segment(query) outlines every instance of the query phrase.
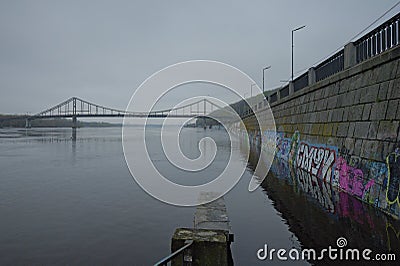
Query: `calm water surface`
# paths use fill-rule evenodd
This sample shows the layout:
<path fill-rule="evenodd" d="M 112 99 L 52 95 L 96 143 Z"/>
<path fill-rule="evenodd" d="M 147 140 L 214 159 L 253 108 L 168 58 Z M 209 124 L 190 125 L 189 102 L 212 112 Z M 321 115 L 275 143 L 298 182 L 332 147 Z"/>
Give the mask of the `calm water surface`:
<path fill-rule="evenodd" d="M 171 206 L 154 199 L 143 191 L 132 178 L 126 165 L 122 149 L 120 128 L 79 128 L 77 142 L 71 141 L 71 129 L 0 129 L 0 265 L 63 265 L 67 264 L 92 265 L 149 265 L 170 253 L 170 239 L 176 227 L 192 227 L 195 208 Z M 238 184 L 225 197 L 235 241 L 232 246 L 235 265 L 266 265 L 266 261 L 257 261 L 256 252 L 266 243 L 272 248 L 284 248 L 325 247 L 335 244 L 338 236 L 347 237 L 351 246 L 365 246 L 379 250 L 399 250 L 398 223 L 343 194 L 310 181 L 305 177 L 294 174 L 280 162 L 274 162 L 274 173 L 269 174 L 262 187 L 250 194 L 246 189 L 258 154 L 255 150 L 247 162 L 238 144 L 231 151 L 224 131 L 215 129 L 209 130 L 184 128 L 180 140 L 184 153 L 191 157 L 198 157 L 197 141 L 205 136 L 213 137 L 219 147 L 216 160 L 203 176 L 190 176 L 167 164 L 160 150 L 158 129 L 150 129 L 148 137 L 152 140 L 148 146 L 158 169 L 174 181 L 189 184 L 205 183 L 220 173 L 231 153 L 235 163 L 248 165 L 248 169 Z M 132 145 L 141 140 L 132 136 Z M 317 185 L 321 192 L 311 186 Z M 308 263 L 298 261 L 297 265 Z"/>

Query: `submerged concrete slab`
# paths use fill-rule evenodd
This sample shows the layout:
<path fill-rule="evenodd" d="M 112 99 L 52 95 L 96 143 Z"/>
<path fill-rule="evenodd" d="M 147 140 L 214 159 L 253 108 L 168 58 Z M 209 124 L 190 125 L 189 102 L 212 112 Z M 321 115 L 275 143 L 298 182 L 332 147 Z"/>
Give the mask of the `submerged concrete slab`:
<path fill-rule="evenodd" d="M 172 265 L 221 265 L 232 265 L 233 263 L 230 247 L 231 240 L 233 239 L 230 233 L 231 228 L 224 199 L 223 196 L 209 203 L 205 203 L 209 200 L 218 196 L 215 192 L 204 192 L 199 195 L 199 202 L 203 202 L 204 204 L 199 205 L 196 210 L 194 220 L 194 228 L 178 228 L 174 233 L 171 244 L 171 251 L 172 253 L 180 249 L 189 241 L 193 241 L 192 245 L 172 260 Z"/>
<path fill-rule="evenodd" d="M 209 229 L 224 230 L 229 232 L 231 229 L 226 207 L 225 202 L 223 197 L 221 197 L 216 200 L 212 202 L 204 204 L 198 206 L 195 213 L 194 222 L 195 229 Z M 215 194 L 212 192 L 205 192 L 200 194 L 199 201 L 204 202 L 208 198 Z"/>

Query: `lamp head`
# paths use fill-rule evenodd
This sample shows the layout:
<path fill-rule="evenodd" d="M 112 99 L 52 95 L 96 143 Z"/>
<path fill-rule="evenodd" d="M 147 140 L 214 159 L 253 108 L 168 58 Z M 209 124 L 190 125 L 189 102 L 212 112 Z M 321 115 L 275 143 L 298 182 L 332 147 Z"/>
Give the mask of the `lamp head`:
<path fill-rule="evenodd" d="M 306 27 L 306 25 L 304 25 L 302 26 L 297 28 L 293 30 L 292 31 L 292 32 L 297 31 Z"/>

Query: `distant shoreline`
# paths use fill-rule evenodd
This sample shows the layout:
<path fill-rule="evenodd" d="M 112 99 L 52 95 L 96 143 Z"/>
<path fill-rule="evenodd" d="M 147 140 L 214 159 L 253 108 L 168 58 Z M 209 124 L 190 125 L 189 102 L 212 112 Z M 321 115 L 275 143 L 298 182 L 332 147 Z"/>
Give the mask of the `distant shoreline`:
<path fill-rule="evenodd" d="M 31 127 L 36 128 L 52 127 L 55 128 L 65 128 L 72 127 L 72 120 L 64 118 L 55 118 L 53 119 L 37 119 L 31 121 Z M 25 116 L 17 115 L 0 115 L 0 128 L 25 128 L 26 118 Z M 77 121 L 77 127 L 122 127 L 121 123 L 97 122 L 93 122 Z"/>

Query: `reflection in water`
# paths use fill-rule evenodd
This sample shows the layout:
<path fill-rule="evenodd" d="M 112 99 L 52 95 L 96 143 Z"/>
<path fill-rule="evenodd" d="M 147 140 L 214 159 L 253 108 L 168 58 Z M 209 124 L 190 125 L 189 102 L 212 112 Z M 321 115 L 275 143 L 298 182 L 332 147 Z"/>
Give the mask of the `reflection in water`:
<path fill-rule="evenodd" d="M 23 129 L 17 128 L 0 128 L 0 142 L 5 142 L 9 143 L 13 140 L 19 143 L 22 141 L 28 142 L 32 141 L 39 142 L 63 142 L 70 141 L 71 137 L 71 128 L 27 128 Z"/>
<path fill-rule="evenodd" d="M 336 247 L 336 240 L 340 237 L 345 237 L 348 242 L 347 248 L 371 249 L 373 252 L 394 253 L 398 256 L 400 251 L 400 223 L 376 209 L 363 203 L 345 192 L 340 191 L 307 172 L 300 169 L 293 169 L 286 161 L 275 159 L 268 175 L 262 184 L 262 188 L 272 201 L 275 207 L 287 222 L 291 231 L 297 236 L 303 248 L 312 248 L 320 250 L 329 246 Z M 249 167 L 253 169 L 258 160 L 258 150 L 253 145 L 249 160 Z M 334 263 L 331 261 L 325 261 L 320 264 Z"/>
<path fill-rule="evenodd" d="M 63 265 L 67 264 L 80 265 L 149 265 L 170 252 L 170 237 L 177 227 L 190 227 L 193 223 L 194 208 L 175 207 L 158 201 L 146 194 L 131 177 L 125 163 L 122 149 L 120 128 L 79 128 L 76 142 L 71 141 L 71 128 L 57 129 L 20 129 L 0 129 L 0 193 L 1 197 L 0 212 L 0 265 Z M 275 161 L 271 173 L 264 182 L 262 188 L 251 193 L 247 190 L 251 175 L 250 170 L 245 172 L 241 180 L 225 197 L 235 239 L 232 245 L 235 265 L 267 265 L 268 261 L 258 261 L 256 251 L 266 243 L 275 248 L 325 247 L 334 244 L 339 236 L 347 237 L 350 247 L 365 246 L 375 250 L 390 250 L 398 252 L 400 231 L 398 223 L 372 208 L 306 174 L 287 167 L 283 162 Z M 207 168 L 207 178 L 215 177 L 223 170 L 230 155 L 236 164 L 247 164 L 252 169 L 258 158 L 257 150 L 252 151 L 249 161 L 246 156 L 240 157 L 249 148 L 244 146 L 234 146 L 232 152 L 225 133 L 221 130 L 209 130 L 184 128 L 181 141 L 183 151 L 190 159 L 199 156 L 198 140 L 208 135 L 216 141 L 218 148 L 215 167 Z M 163 166 L 163 157 L 159 155 L 159 134 L 153 129 L 150 143 L 155 146 L 153 152 L 159 168 L 175 180 L 192 184 L 204 180 L 203 175 L 189 180 L 186 173 L 176 172 L 173 166 Z M 133 146 L 140 140 L 137 133 L 131 140 Z M 138 161 L 144 156 L 138 155 Z"/>

